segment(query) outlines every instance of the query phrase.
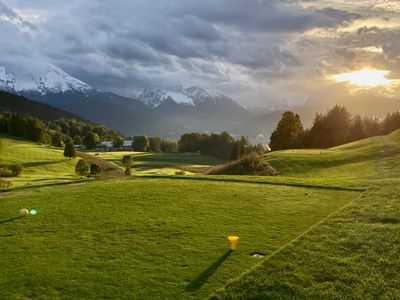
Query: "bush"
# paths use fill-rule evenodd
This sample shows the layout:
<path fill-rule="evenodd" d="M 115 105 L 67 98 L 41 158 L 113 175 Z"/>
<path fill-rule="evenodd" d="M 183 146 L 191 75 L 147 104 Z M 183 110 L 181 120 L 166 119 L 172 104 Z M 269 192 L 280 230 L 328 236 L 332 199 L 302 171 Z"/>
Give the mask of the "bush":
<path fill-rule="evenodd" d="M 122 159 L 122 165 L 125 166 L 131 166 L 133 161 L 132 158 L 132 156 L 130 155 L 124 155 Z"/>
<path fill-rule="evenodd" d="M 86 174 L 89 170 L 89 167 L 85 160 L 81 159 L 77 162 L 75 169 L 75 172 L 80 175 L 82 176 Z"/>
<path fill-rule="evenodd" d="M 11 187 L 12 183 L 6 180 L 0 178 L 0 188 L 4 188 L 6 189 L 10 187 Z"/>
<path fill-rule="evenodd" d="M 181 170 L 180 171 L 176 171 L 175 174 L 176 175 L 185 175 L 185 171 Z"/>
<path fill-rule="evenodd" d="M 102 168 L 98 165 L 94 163 L 90 165 L 90 174 L 94 176 L 95 176 L 99 175 L 102 171 Z"/>
<path fill-rule="evenodd" d="M 16 165 L 9 165 L 8 168 L 11 172 L 11 175 L 14 176 L 18 176 L 22 173 L 23 167 L 23 166 L 19 164 L 14 164 Z"/>
<path fill-rule="evenodd" d="M 256 153 L 252 153 L 238 160 L 234 161 L 228 163 L 223 165 L 217 166 L 208 171 L 207 174 L 214 175 L 249 175 L 270 176 L 274 176 L 278 175 L 277 171 L 263 159 L 263 156 Z"/>

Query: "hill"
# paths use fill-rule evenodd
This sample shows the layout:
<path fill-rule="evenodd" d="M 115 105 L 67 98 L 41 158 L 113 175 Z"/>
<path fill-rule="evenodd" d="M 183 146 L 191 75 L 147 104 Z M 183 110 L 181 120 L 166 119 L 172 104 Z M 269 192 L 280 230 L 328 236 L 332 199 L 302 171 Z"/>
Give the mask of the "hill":
<path fill-rule="evenodd" d="M 395 299 L 400 295 L 399 261 L 400 225 L 400 182 L 397 169 L 400 164 L 400 130 L 389 135 L 371 138 L 327 150 L 301 150 L 273 152 L 265 157 L 282 175 L 273 178 L 244 176 L 148 176 L 91 181 L 80 184 L 46 187 L 1 195 L 3 208 L 0 212 L 0 223 L 7 233 L 2 236 L 7 241 L 1 244 L 0 299 L 41 297 L 145 299 L 202 299 L 213 293 L 213 299 L 342 299 L 346 297 L 354 299 L 380 298 Z M 23 219 L 15 217 L 21 207 L 36 208 L 40 214 Z M 231 234 L 240 236 L 239 248 L 233 252 L 228 251 L 226 237 Z M 104 158 L 111 161 L 119 160 L 121 156 L 104 153 Z M 186 162 L 193 165 L 195 156 L 190 156 Z"/>
<path fill-rule="evenodd" d="M 40 102 L 30 100 L 24 97 L 9 93 L 8 92 L 0 91 L 0 111 L 8 111 L 22 114 L 31 116 L 47 122 L 55 120 L 60 118 L 69 119 L 74 119 L 79 120 L 85 122 L 90 122 L 85 120 L 81 117 L 72 113 L 63 110 Z"/>
<path fill-rule="evenodd" d="M 400 176 L 400 169 L 396 167 L 399 163 L 400 143 L 400 129 L 388 135 L 372 137 L 351 143 L 328 149 L 290 150 L 272 152 L 266 156 L 266 160 L 284 176 L 299 178 L 318 178 L 348 180 L 354 181 L 393 178 Z"/>
<path fill-rule="evenodd" d="M 318 178 L 323 182 L 329 183 L 332 178 L 344 184 L 349 181 L 354 185 L 363 186 L 366 190 L 362 195 L 300 235 L 267 257 L 257 266 L 233 280 L 215 294 L 212 299 L 338 299 L 397 299 L 400 295 L 400 280 L 397 273 L 400 268 L 399 252 L 400 220 L 400 203 L 398 199 L 400 192 L 399 170 L 400 162 L 400 129 L 389 135 L 370 138 L 326 150 L 294 150 L 273 152 L 266 157 L 267 161 L 275 166 L 287 178 Z"/>
<path fill-rule="evenodd" d="M 3 135 L 0 134 L 0 154 L 1 162 L 7 164 L 20 164 L 24 167 L 21 176 L 6 178 L 13 183 L 13 187 L 17 187 L 31 185 L 35 186 L 53 183 L 63 183 L 78 180 L 79 178 L 75 173 L 75 166 L 78 159 L 69 159 L 64 157 L 62 149 L 51 146 L 38 144 Z"/>

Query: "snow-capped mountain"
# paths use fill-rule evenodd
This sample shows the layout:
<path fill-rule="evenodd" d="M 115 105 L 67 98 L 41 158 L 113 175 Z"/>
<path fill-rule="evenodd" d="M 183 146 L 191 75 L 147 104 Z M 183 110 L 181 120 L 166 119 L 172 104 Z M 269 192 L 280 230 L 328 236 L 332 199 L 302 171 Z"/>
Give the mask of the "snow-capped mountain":
<path fill-rule="evenodd" d="M 190 87 L 188 88 L 184 88 L 180 85 L 177 86 L 163 89 L 158 88 L 154 89 L 146 89 L 138 95 L 137 99 L 151 108 L 155 108 L 159 106 L 168 99 L 169 100 L 173 100 L 175 103 L 180 104 L 195 106 L 208 101 L 215 101 L 216 98 L 227 98 L 227 97 L 215 91 L 212 92 L 197 86 Z"/>
<path fill-rule="evenodd" d="M 93 90 L 89 85 L 73 77 L 54 65 L 49 64 L 42 69 L 42 70 L 35 73 L 12 74 L 3 67 L 0 67 L 0 90 L 15 91 L 16 93 L 27 92 L 35 92 L 44 95 L 48 93 L 64 93 L 69 91 L 73 91 L 86 93 Z"/>
<path fill-rule="evenodd" d="M 10 91 L 14 90 L 14 86 L 15 80 L 14 76 L 7 72 L 7 70 L 3 67 L 0 66 L 0 88 L 1 90 Z"/>

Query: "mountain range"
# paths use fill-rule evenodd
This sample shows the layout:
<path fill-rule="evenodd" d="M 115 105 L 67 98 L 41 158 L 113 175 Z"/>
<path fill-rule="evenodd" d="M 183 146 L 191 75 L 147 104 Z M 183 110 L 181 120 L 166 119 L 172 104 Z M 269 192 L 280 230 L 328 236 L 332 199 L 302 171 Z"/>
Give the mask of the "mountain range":
<path fill-rule="evenodd" d="M 166 138 L 179 138 L 182 134 L 190 131 L 197 132 L 219 132 L 225 130 L 233 133 L 254 116 L 253 114 L 232 99 L 216 91 L 211 92 L 197 86 L 186 88 L 178 86 L 162 89 L 146 89 L 135 98 L 124 97 L 116 94 L 93 88 L 89 85 L 71 76 L 56 66 L 49 64 L 41 72 L 14 75 L 7 71 L 4 67 L 0 67 L 0 90 L 5 91 L 48 104 L 73 113 L 93 122 L 102 124 L 115 129 L 126 135 L 134 135 L 143 134 L 159 136 Z M 249 131 L 246 135 L 250 135 Z"/>
<path fill-rule="evenodd" d="M 68 111 L 94 123 L 103 124 L 128 136 L 145 134 L 151 136 L 158 136 L 171 139 L 177 139 L 185 132 L 220 132 L 225 130 L 236 136 L 243 135 L 247 136 L 254 141 L 268 142 L 268 138 L 279 120 L 283 111 L 292 110 L 300 114 L 303 124 L 307 127 L 311 125 L 316 112 L 322 112 L 336 104 L 345 105 L 352 114 L 383 116 L 387 113 L 400 109 L 400 101 L 396 99 L 370 99 L 362 95 L 349 99 L 345 102 L 334 99 L 330 102 L 310 101 L 301 106 L 292 107 L 284 100 L 278 101 L 273 105 L 252 110 L 244 108 L 233 99 L 217 91 L 212 91 L 196 86 L 185 88 L 180 85 L 167 88 L 146 89 L 135 97 L 126 97 L 91 87 L 90 85 L 68 74 L 56 66 L 50 64 L 43 66 L 42 70 L 23 74 L 13 74 L 5 68 L 0 66 L 0 90 L 12 93 Z"/>

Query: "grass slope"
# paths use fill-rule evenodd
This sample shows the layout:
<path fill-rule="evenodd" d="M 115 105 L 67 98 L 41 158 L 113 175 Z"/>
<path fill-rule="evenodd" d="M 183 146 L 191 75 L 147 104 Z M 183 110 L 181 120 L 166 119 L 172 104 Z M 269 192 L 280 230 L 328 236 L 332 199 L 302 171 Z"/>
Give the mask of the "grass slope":
<path fill-rule="evenodd" d="M 173 175 L 177 171 L 182 170 L 186 170 L 187 174 L 191 174 L 191 171 L 199 171 L 207 169 L 211 166 L 223 163 L 223 161 L 219 159 L 199 154 L 187 153 L 153 153 L 141 152 L 120 151 L 116 152 L 96 152 L 88 153 L 103 159 L 114 163 L 120 166 L 121 165 L 121 161 L 124 155 L 132 155 L 134 163 L 138 168 L 133 169 L 133 174 L 140 175 Z"/>
<path fill-rule="evenodd" d="M 129 299 L 202 299 L 228 280 L 236 277 L 260 260 L 249 255 L 255 251 L 269 254 L 296 237 L 317 222 L 358 196 L 358 192 L 262 185 L 258 184 L 144 178 L 94 181 L 76 185 L 45 187 L 4 196 L 0 200 L 0 253 L 0 299 L 38 298 L 49 299 L 93 299 L 106 298 Z M 11 220 L 22 207 L 34 207 L 40 212 L 36 217 Z M 241 239 L 239 249 L 232 254 L 228 253 L 226 237 L 231 234 L 238 234 Z"/>
<path fill-rule="evenodd" d="M 267 155 L 266 160 L 279 171 L 281 175 L 286 177 L 309 178 L 323 178 L 326 180 L 337 179 L 349 181 L 361 181 L 400 177 L 400 129 L 389 135 L 370 138 L 329 149 L 323 150 L 318 149 L 312 150 L 290 150 L 273 152 Z"/>
<path fill-rule="evenodd" d="M 359 198 L 283 249 L 266 258 L 260 265 L 231 282 L 217 292 L 212 298 L 217 299 L 389 299 L 400 299 L 400 238 L 400 204 L 399 200 L 400 190 L 399 170 L 400 162 L 400 130 L 389 135 L 371 138 L 327 150 L 304 150 L 282 151 L 268 155 L 267 160 L 281 171 L 285 176 L 310 178 L 319 177 L 327 182 L 334 178 L 342 182 L 351 181 L 357 185 L 364 186 L 368 185 L 369 189 Z"/>
<path fill-rule="evenodd" d="M 13 183 L 13 187 L 18 187 L 26 185 L 40 185 L 61 182 L 66 182 L 79 179 L 79 178 L 75 173 L 75 166 L 78 159 L 68 159 L 63 156 L 63 150 L 51 146 L 38 144 L 17 139 L 2 135 L 0 135 L 0 158 L 3 164 L 23 164 L 23 170 L 21 175 L 17 177 L 10 177 L 6 179 L 9 180 Z"/>

